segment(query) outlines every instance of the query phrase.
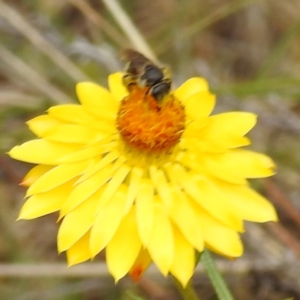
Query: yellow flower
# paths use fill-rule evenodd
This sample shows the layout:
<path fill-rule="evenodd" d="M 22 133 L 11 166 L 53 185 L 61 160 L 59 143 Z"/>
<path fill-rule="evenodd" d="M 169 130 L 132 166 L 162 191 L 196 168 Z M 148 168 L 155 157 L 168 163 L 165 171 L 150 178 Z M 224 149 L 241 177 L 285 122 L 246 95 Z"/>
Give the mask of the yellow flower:
<path fill-rule="evenodd" d="M 247 179 L 273 175 L 274 164 L 270 158 L 262 154 L 240 148 L 251 143 L 245 135 L 256 124 L 256 115 L 244 112 L 230 112 L 210 116 L 215 104 L 215 97 L 209 91 L 207 82 L 201 78 L 192 78 L 166 97 L 161 103 L 141 89 L 135 88 L 129 93 L 122 83 L 122 73 L 109 75 L 109 90 L 90 82 L 78 83 L 76 90 L 81 104 L 60 105 L 50 108 L 46 114 L 30 120 L 27 125 L 39 138 L 15 147 L 8 154 L 13 158 L 37 165 L 24 178 L 23 184 L 29 187 L 26 194 L 27 200 L 20 213 L 19 219 L 31 219 L 58 211 L 61 222 L 58 234 L 58 252 L 66 251 L 69 266 L 94 258 L 101 250 L 106 249 L 106 259 L 109 271 L 117 281 L 128 273 L 136 280 L 153 261 L 163 275 L 173 274 L 184 286 L 191 277 L 195 266 L 195 252 L 207 248 L 227 257 L 239 257 L 244 250 L 238 233 L 244 232 L 243 221 L 264 222 L 278 219 L 273 206 L 263 197 L 250 188 Z"/>

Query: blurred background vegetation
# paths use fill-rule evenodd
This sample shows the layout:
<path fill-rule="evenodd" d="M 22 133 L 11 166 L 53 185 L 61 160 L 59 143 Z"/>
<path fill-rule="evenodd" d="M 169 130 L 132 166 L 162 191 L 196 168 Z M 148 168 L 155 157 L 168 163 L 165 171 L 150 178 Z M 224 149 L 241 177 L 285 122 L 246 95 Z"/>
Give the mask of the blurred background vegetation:
<path fill-rule="evenodd" d="M 120 3 L 160 61 L 172 68 L 175 87 L 191 76 L 203 76 L 209 81 L 211 88 L 218 96 L 216 112 L 231 110 L 251 111 L 259 115 L 258 124 L 250 135 L 253 141 L 252 149 L 265 152 L 276 161 L 278 174 L 274 178 L 252 182 L 257 189 L 271 200 L 277 208 L 281 222 L 276 224 L 247 224 L 247 231 L 242 237 L 245 244 L 245 256 L 235 261 L 228 261 L 218 257 L 218 263 L 237 299 L 276 300 L 289 298 L 300 299 L 300 151 L 300 0 L 260 0 L 134 0 L 130 1 L 122 0 Z M 23 203 L 24 189 L 17 185 L 31 166 L 10 160 L 5 153 L 12 147 L 33 137 L 25 125 L 26 120 L 42 113 L 51 105 L 77 101 L 74 90 L 75 83 L 84 80 L 91 80 L 106 86 L 107 75 L 124 67 L 117 56 L 124 47 L 133 47 L 124 27 L 120 26 L 105 3 L 99 0 L 44 0 L 38 1 L 0 0 L 0 151 L 0 285 L 0 299 L 13 300 L 49 299 L 58 300 L 135 299 L 180 299 L 170 280 L 159 277 L 155 270 L 150 271 L 139 284 L 135 285 L 125 278 L 116 286 L 98 257 L 96 264 L 88 263 L 66 270 L 64 255 L 57 255 L 56 242 L 57 223 L 55 214 L 35 220 L 14 222 Z M 194 284 L 203 299 L 217 299 L 204 273 L 199 269 L 194 279 Z"/>

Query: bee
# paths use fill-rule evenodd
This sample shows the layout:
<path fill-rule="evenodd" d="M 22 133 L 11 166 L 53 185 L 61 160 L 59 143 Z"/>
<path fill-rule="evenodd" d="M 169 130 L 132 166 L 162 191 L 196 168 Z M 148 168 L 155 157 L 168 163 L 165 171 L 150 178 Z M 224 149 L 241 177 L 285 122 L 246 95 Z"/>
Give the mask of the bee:
<path fill-rule="evenodd" d="M 136 85 L 141 88 L 149 87 L 146 94 L 150 94 L 159 102 L 170 92 L 171 86 L 171 77 L 168 68 L 164 67 L 159 67 L 143 55 L 136 51 L 131 49 L 126 49 L 121 52 L 121 56 L 127 63 L 125 70 L 125 74 L 123 77 L 123 82 L 129 91 Z"/>

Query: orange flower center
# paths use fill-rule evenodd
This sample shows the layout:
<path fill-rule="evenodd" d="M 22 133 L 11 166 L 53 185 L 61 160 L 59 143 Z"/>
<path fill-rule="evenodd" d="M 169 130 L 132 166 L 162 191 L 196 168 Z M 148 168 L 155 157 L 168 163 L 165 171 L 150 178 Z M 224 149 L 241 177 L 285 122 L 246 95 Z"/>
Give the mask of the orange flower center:
<path fill-rule="evenodd" d="M 124 141 L 129 145 L 139 150 L 143 150 L 151 152 L 168 152 L 178 143 L 185 127 L 185 115 L 184 108 L 180 102 L 171 94 L 166 97 L 161 102 L 156 100 L 150 93 L 147 93 L 148 88 L 141 88 L 137 86 L 131 89 L 130 94 L 121 101 L 117 119 L 117 127 Z"/>

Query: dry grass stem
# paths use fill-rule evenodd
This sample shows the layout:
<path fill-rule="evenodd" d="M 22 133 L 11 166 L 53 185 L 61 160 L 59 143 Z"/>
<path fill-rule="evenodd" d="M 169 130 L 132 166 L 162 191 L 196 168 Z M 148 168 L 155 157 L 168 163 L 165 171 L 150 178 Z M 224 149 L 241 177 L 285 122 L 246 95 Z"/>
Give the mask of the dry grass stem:
<path fill-rule="evenodd" d="M 83 15 L 95 25 L 97 26 L 105 32 L 119 47 L 124 47 L 128 42 L 126 38 L 119 32 L 107 21 L 87 2 L 82 0 L 68 0 L 71 4 L 75 6 L 78 10 L 80 10 Z"/>
<path fill-rule="evenodd" d="M 241 1 L 231 2 L 227 3 L 215 9 L 212 13 L 207 15 L 207 17 L 201 18 L 191 26 L 182 29 L 182 32 L 180 32 L 180 36 L 181 42 L 187 41 L 204 29 L 236 12 L 246 6 L 258 1 L 259 0 L 239 0 Z M 169 37 L 159 44 L 156 50 L 159 53 L 164 52 L 171 47 L 174 43 L 171 43 Z"/>
<path fill-rule="evenodd" d="M 186 29 L 183 31 L 182 35 L 185 39 L 189 39 L 190 38 L 197 33 L 217 22 L 219 20 L 225 18 L 230 15 L 238 11 L 246 6 L 254 3 L 255 2 L 260 1 L 258 0 L 241 0 L 233 2 L 229 2 L 223 5 L 218 8 L 216 8 L 214 12 L 210 14 L 205 18 L 203 18 Z"/>
<path fill-rule="evenodd" d="M 10 23 L 14 28 L 20 32 L 36 47 L 45 54 L 59 67 L 75 81 L 79 81 L 88 80 L 89 78 L 79 69 L 59 50 L 53 45 L 44 38 L 41 33 L 32 26 L 17 12 L 11 7 L 3 2 L 0 1 L 0 16 Z"/>
<path fill-rule="evenodd" d="M 132 44 L 135 49 L 142 53 L 153 61 L 158 62 L 155 55 L 137 28 L 123 9 L 116 0 L 102 0 L 102 1 L 113 16 L 118 24 Z"/>
<path fill-rule="evenodd" d="M 110 276 L 107 270 L 106 264 L 103 262 L 95 263 L 76 265 L 71 268 L 67 268 L 65 263 L 54 263 L 50 264 L 46 263 L 34 264 L 0 264 L 0 278 L 19 277 L 96 277 L 103 277 Z M 257 261 L 242 259 L 244 260 L 228 261 L 217 261 L 216 263 L 219 270 L 223 273 L 229 273 L 241 274 L 255 270 L 277 270 L 279 263 L 278 265 L 270 264 L 261 260 Z M 150 266 L 145 275 L 151 277 L 160 275 L 158 270 L 153 266 Z M 196 274 L 204 274 L 204 269 L 200 263 L 196 268 Z"/>
<path fill-rule="evenodd" d="M 4 62 L 22 78 L 22 80 L 26 81 L 33 87 L 37 90 L 41 92 L 52 100 L 58 103 L 62 103 L 73 102 L 68 96 L 58 89 L 49 83 L 43 76 L 39 74 L 33 69 L 23 61 L 13 54 L 3 46 L 0 46 L 0 59 Z"/>
<path fill-rule="evenodd" d="M 25 93 L 21 91 L 12 91 L 11 86 L 5 87 L 4 88 L 2 84 L 0 87 L 0 105 L 3 106 L 10 106 L 12 105 L 20 107 L 33 108 L 37 107 L 37 104 L 40 103 L 40 97 L 39 97 L 35 95 L 30 95 Z"/>

